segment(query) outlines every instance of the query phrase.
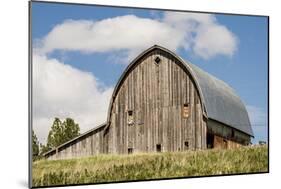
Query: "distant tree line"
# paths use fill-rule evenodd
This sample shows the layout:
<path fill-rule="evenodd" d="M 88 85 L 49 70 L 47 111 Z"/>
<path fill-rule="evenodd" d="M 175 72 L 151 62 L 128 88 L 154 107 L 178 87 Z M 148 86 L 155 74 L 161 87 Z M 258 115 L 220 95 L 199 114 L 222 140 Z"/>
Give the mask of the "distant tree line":
<path fill-rule="evenodd" d="M 36 135 L 32 129 L 32 145 L 33 157 L 33 161 L 43 158 L 43 154 L 56 147 L 80 135 L 80 129 L 79 124 L 74 122 L 74 120 L 70 118 L 66 118 L 63 122 L 58 118 L 55 118 L 51 127 L 51 130 L 49 131 L 46 145 L 39 143 L 38 139 Z"/>

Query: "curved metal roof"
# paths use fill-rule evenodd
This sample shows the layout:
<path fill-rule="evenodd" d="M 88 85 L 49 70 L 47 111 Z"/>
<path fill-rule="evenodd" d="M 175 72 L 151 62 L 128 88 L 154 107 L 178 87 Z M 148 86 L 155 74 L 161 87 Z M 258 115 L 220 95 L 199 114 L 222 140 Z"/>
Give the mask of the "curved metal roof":
<path fill-rule="evenodd" d="M 184 66 L 185 70 L 190 74 L 194 81 L 199 93 L 199 95 L 202 101 L 202 105 L 206 110 L 207 117 L 230 126 L 251 136 L 253 136 L 253 132 L 251 126 L 246 108 L 240 98 L 231 87 L 224 82 L 220 80 L 208 73 L 199 68 L 191 63 L 187 62 L 177 55 L 171 51 L 163 47 L 156 45 L 154 45 L 143 52 L 132 61 L 125 70 L 121 76 L 114 89 L 111 100 L 109 106 L 107 119 L 107 123 L 109 123 L 112 104 L 117 93 L 119 89 L 126 77 L 128 73 L 138 62 L 143 57 L 152 51 L 158 49 L 170 54 L 174 57 Z M 109 125 L 107 125 L 105 129 L 106 130 Z"/>
<path fill-rule="evenodd" d="M 231 87 L 221 80 L 218 79 L 210 74 L 206 72 L 194 65 L 188 62 L 188 64 L 194 72 L 195 76 L 199 83 L 200 88 L 201 88 L 204 100 L 204 105 L 206 109 L 208 117 L 214 120 L 224 123 L 249 135 L 253 136 L 253 132 L 251 126 L 247 111 L 243 103 L 240 98 Z"/>

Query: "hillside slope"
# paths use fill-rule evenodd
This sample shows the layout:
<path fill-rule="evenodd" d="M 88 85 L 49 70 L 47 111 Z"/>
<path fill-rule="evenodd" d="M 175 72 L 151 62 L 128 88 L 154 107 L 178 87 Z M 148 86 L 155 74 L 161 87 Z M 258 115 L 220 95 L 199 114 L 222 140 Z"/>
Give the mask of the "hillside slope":
<path fill-rule="evenodd" d="M 140 180 L 164 178 L 200 176 L 208 175 L 231 174 L 262 172 L 268 172 L 268 153 L 266 146 L 258 146 L 256 147 L 243 147 L 238 149 L 222 150 L 186 151 L 188 152 L 137 154 L 129 155 L 102 155 L 85 158 L 65 160 L 43 160 L 33 163 L 33 186 L 44 186 L 70 184 L 97 183 L 102 182 L 109 182 L 131 180 Z"/>

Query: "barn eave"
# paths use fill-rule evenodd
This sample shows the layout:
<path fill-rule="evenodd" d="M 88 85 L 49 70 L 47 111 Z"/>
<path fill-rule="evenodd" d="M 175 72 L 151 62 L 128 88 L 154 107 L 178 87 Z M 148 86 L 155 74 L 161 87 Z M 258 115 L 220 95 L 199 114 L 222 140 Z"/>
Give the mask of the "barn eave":
<path fill-rule="evenodd" d="M 93 127 L 95 128 L 89 130 L 78 136 L 60 145 L 55 148 L 53 148 L 47 152 L 42 155 L 45 156 L 46 156 L 51 153 L 67 145 L 68 144 L 69 144 L 77 140 L 78 140 L 83 137 L 101 128 L 106 126 L 106 121 L 105 123 L 101 124 L 96 127 Z"/>

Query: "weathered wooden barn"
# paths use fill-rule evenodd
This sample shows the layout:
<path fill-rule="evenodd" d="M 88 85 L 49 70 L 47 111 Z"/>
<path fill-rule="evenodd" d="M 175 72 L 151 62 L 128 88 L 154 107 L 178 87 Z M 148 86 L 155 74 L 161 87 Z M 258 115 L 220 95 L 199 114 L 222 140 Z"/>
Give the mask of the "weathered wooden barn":
<path fill-rule="evenodd" d="M 192 64 L 185 61 L 172 52 L 165 48 L 156 45 L 143 52 L 131 62 L 121 76 L 113 92 L 108 111 L 107 122 L 69 141 L 46 153 L 45 157 L 49 159 L 57 159 L 90 156 L 103 153 L 126 154 L 141 152 L 154 152 L 177 151 L 191 150 L 213 148 L 230 148 L 242 145 L 248 145 L 253 134 L 247 111 L 242 101 L 232 88 L 225 83 Z"/>

